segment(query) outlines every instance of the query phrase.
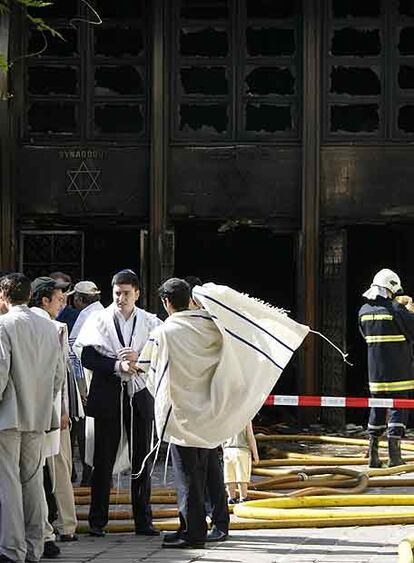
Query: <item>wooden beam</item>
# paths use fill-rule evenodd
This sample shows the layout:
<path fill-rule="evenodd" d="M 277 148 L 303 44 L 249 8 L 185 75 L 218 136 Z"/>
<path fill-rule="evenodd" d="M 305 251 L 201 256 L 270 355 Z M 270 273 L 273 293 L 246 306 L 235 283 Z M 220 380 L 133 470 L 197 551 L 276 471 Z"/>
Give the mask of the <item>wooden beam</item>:
<path fill-rule="evenodd" d="M 321 62 L 321 42 L 323 18 L 321 0 L 304 0 L 302 4 L 303 8 L 303 118 L 302 136 L 303 142 L 302 165 L 302 226 L 301 230 L 302 238 L 302 252 L 303 322 L 313 327 L 318 327 L 319 294 L 318 290 L 319 282 L 320 175 L 320 168 L 321 92 L 322 86 L 320 66 Z M 304 370 L 301 393 L 308 394 L 316 394 L 318 386 L 318 355 L 317 340 L 310 335 L 306 340 L 304 350 Z"/>
<path fill-rule="evenodd" d="M 157 290 L 162 280 L 162 270 L 166 221 L 167 173 L 168 129 L 167 123 L 168 111 L 168 104 L 166 70 L 166 39 L 168 35 L 166 31 L 166 2 L 162 0 L 153 0 L 150 5 L 152 6 L 152 77 L 151 100 L 151 129 L 150 152 L 150 227 L 149 232 L 150 236 L 149 245 L 149 305 L 151 310 L 156 311 L 160 308 Z"/>

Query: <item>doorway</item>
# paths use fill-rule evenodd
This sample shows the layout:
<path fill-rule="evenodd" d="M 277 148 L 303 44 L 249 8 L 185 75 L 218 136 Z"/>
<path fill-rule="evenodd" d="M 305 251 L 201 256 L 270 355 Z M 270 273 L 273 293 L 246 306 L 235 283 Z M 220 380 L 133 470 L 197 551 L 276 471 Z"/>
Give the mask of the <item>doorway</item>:
<path fill-rule="evenodd" d="M 176 277 L 198 276 L 204 283 L 208 281 L 226 285 L 276 306 L 288 310 L 291 317 L 296 318 L 296 236 L 291 233 L 278 233 L 270 228 L 248 227 L 224 228 L 217 222 L 208 222 L 188 221 L 175 225 L 175 273 Z M 297 360 L 294 356 L 276 385 L 278 394 L 289 394 L 297 392 Z"/>
<path fill-rule="evenodd" d="M 111 282 L 112 276 L 117 272 L 123 269 L 131 269 L 140 275 L 140 229 L 136 227 L 124 226 L 120 227 L 94 226 L 85 229 L 85 252 L 84 271 L 85 279 L 91 280 L 95 282 L 102 292 L 102 302 L 105 306 L 111 303 L 112 299 Z M 138 306 L 143 306 L 139 302 Z"/>
<path fill-rule="evenodd" d="M 353 367 L 347 367 L 346 390 L 347 396 L 368 396 L 367 355 L 366 346 L 358 330 L 358 310 L 364 302 L 362 294 L 369 287 L 376 272 L 383 268 L 389 268 L 395 271 L 400 276 L 405 293 L 412 296 L 414 292 L 414 269 L 412 260 L 414 233 L 414 225 L 361 225 L 348 228 L 347 277 L 347 347 Z M 347 409 L 347 421 L 366 425 L 368 413 L 363 409 Z"/>

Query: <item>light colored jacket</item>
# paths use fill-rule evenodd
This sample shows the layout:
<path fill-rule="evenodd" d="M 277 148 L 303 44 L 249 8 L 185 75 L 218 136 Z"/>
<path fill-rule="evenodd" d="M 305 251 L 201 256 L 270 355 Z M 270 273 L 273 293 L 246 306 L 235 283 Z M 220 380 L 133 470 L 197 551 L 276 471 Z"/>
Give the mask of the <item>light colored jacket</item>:
<path fill-rule="evenodd" d="M 0 317 L 0 430 L 11 429 L 16 429 L 20 431 L 34 431 L 41 432 L 59 426 L 59 421 L 54 418 L 53 401 L 57 393 L 61 390 L 65 375 L 59 341 L 56 329 L 52 322 L 37 315 L 25 305 L 14 306 L 7 314 Z"/>

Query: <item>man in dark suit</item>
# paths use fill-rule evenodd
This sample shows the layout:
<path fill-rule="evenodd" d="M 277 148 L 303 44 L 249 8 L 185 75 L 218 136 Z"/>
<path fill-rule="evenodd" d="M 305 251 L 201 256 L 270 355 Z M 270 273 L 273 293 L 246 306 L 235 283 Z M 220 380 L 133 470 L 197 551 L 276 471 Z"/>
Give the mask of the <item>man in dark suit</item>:
<path fill-rule="evenodd" d="M 91 481 L 91 503 L 89 515 L 90 534 L 99 537 L 104 536 L 108 517 L 110 483 L 122 433 L 128 438 L 132 470 L 131 489 L 133 513 L 136 533 L 143 535 L 159 535 L 158 531 L 153 528 L 150 504 L 150 469 L 147 463 L 138 477 L 143 460 L 150 450 L 153 421 L 153 400 L 146 388 L 140 385 L 134 365 L 152 329 L 162 322 L 157 317 L 135 306 L 139 293 L 139 279 L 131 270 L 124 270 L 115 275 L 112 281 L 113 295 L 113 304 L 92 316 L 84 323 L 73 349 L 81 350 L 82 365 L 93 372 L 87 401 L 86 414 L 94 419 L 94 442 L 93 471 Z"/>

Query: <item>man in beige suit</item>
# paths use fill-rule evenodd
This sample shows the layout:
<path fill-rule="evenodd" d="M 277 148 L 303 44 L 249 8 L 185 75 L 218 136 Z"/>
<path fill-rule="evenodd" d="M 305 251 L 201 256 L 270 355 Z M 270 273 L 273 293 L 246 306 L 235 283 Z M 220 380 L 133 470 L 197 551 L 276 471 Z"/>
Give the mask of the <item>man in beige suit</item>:
<path fill-rule="evenodd" d="M 63 382 L 64 374 L 56 329 L 50 321 L 41 318 L 30 311 L 27 305 L 30 298 L 30 281 L 22 274 L 15 273 L 4 276 L 0 281 L 0 294 L 8 312 L 0 317 L 0 545 L 0 562 L 38 562 L 43 552 L 43 527 L 44 519 L 42 453 L 45 432 L 59 425 L 59 421 L 53 415 L 53 401 Z"/>

